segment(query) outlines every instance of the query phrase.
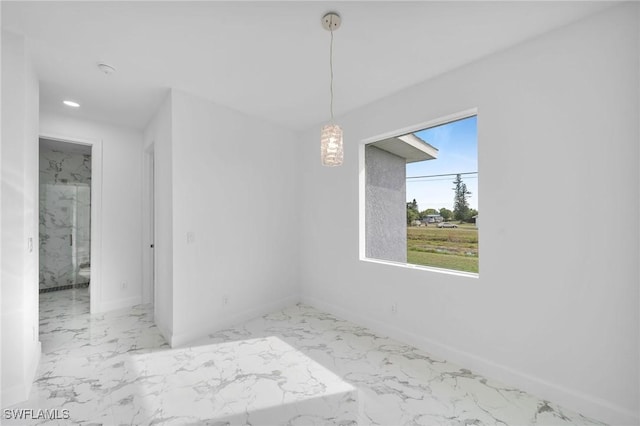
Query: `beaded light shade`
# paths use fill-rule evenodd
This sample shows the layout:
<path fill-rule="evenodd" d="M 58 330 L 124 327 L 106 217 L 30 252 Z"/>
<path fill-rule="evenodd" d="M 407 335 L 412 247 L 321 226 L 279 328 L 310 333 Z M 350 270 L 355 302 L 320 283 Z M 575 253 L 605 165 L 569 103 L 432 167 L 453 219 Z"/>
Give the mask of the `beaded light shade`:
<path fill-rule="evenodd" d="M 321 132 L 321 157 L 322 165 L 331 167 L 336 166 L 340 166 L 343 162 L 343 135 L 341 127 L 333 123 L 333 32 L 339 28 L 341 24 L 341 18 L 336 12 L 330 12 L 323 16 L 322 21 L 323 28 L 331 32 L 331 36 L 329 56 L 330 80 L 330 112 L 331 122 L 323 126 Z"/>
<path fill-rule="evenodd" d="M 341 127 L 338 125 L 330 123 L 323 126 L 321 132 L 321 154 L 322 164 L 325 166 L 340 166 L 343 161 L 343 135 Z"/>

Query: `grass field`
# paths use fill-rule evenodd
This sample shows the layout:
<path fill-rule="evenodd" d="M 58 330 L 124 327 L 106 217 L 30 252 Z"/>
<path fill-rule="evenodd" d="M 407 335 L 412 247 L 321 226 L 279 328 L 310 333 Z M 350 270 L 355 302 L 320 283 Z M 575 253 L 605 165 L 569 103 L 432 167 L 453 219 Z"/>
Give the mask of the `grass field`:
<path fill-rule="evenodd" d="M 462 224 L 457 228 L 437 228 L 434 224 L 427 227 L 407 227 L 407 262 L 413 264 L 478 273 L 478 231 L 474 224 Z"/>

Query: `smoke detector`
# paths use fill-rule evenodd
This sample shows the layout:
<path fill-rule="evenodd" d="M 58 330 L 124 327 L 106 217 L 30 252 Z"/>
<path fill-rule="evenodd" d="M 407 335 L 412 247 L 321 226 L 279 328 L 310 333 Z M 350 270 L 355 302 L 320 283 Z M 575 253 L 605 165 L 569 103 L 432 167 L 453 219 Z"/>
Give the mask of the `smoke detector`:
<path fill-rule="evenodd" d="M 113 74 L 116 70 L 115 67 L 112 66 L 108 64 L 101 62 L 97 64 L 98 69 L 104 73 L 104 74 L 109 75 Z"/>

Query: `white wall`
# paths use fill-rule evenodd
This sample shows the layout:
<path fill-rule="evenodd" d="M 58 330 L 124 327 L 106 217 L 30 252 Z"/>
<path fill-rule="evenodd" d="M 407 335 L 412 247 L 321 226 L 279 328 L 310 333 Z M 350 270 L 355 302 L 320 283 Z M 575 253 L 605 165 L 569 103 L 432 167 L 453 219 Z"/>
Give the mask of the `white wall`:
<path fill-rule="evenodd" d="M 300 141 L 302 215 L 311 226 L 301 228 L 301 279 L 303 300 L 417 345 L 450 360 L 590 415 L 617 424 L 638 424 L 639 256 L 639 37 L 637 4 L 621 6 L 423 83 L 335 120 L 343 126 L 346 142 L 344 167 L 323 169 L 319 161 L 319 125 L 304 133 Z M 479 151 L 479 199 L 484 223 L 480 233 L 480 276 L 474 278 L 359 261 L 359 151 L 362 140 L 473 108 L 478 107 Z M 398 315 L 391 314 L 390 303 L 397 303 Z"/>
<path fill-rule="evenodd" d="M 35 374 L 40 352 L 38 337 L 38 252 L 37 248 L 38 228 L 38 176 L 38 81 L 29 58 L 28 51 L 23 38 L 6 32 L 2 32 L 2 189 L 2 291 L 2 332 L 1 399 L 3 407 L 27 399 Z M 32 251 L 28 249 L 28 239 L 33 241 Z"/>
<path fill-rule="evenodd" d="M 100 201 L 102 222 L 100 295 L 92 291 L 92 297 L 98 297 L 97 312 L 122 308 L 141 303 L 142 285 L 142 268 L 141 249 L 142 243 L 142 173 L 141 169 L 142 159 L 143 136 L 141 131 L 54 114 L 41 110 L 40 121 L 40 135 L 53 136 L 73 141 L 77 140 L 102 141 L 102 197 Z M 91 204 L 95 206 L 95 193 Z"/>
<path fill-rule="evenodd" d="M 173 213 L 172 128 L 172 100 L 169 92 L 145 131 L 144 138 L 145 151 L 153 150 L 155 171 L 154 176 L 154 209 L 155 214 L 154 229 L 154 248 L 152 253 L 147 248 L 151 242 L 151 236 L 147 231 L 143 244 L 143 255 L 145 259 L 145 285 L 155 288 L 146 290 L 145 294 L 154 294 L 154 321 L 167 341 L 170 342 L 173 331 Z M 150 186 L 147 181 L 145 186 L 146 190 L 143 199 L 149 201 L 149 194 Z M 155 255 L 155 274 L 150 274 L 150 269 L 153 265 L 151 257 Z M 145 170 L 144 176 L 149 177 L 149 171 Z M 145 216 L 144 220 L 148 221 L 149 217 Z M 155 276 L 155 284 L 151 277 Z M 147 204 L 145 211 L 149 212 Z M 148 162 L 143 163 L 148 167 Z"/>
<path fill-rule="evenodd" d="M 174 321 L 172 345 L 178 345 L 230 324 L 297 301 L 298 287 L 298 255 L 296 185 L 296 141 L 292 132 L 179 91 L 172 91 L 173 223 L 173 307 Z M 193 233 L 193 243 L 187 243 L 187 233 Z"/>

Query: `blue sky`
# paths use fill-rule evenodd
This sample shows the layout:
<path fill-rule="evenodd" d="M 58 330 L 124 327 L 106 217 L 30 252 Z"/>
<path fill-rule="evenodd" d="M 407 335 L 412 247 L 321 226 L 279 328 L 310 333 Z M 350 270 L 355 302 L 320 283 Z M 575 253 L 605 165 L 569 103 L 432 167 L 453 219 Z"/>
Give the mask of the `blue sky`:
<path fill-rule="evenodd" d="M 468 172 L 477 172 L 477 116 L 464 119 L 417 132 L 415 134 L 435 147 L 439 150 L 437 159 L 422 162 L 406 164 L 407 177 Z M 407 179 L 407 201 L 417 200 L 420 211 L 430 208 L 438 209 L 445 207 L 452 210 L 454 197 L 453 184 L 454 176 L 448 176 L 420 179 Z M 478 174 L 462 176 L 463 181 L 472 194 L 469 200 L 469 207 L 478 210 Z"/>

